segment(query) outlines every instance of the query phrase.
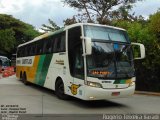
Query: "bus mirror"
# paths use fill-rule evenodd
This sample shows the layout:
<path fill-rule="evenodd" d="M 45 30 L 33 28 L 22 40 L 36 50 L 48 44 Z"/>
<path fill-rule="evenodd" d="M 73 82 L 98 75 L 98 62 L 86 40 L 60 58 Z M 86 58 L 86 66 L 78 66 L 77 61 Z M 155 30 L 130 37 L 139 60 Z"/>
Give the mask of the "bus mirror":
<path fill-rule="evenodd" d="M 91 55 L 92 53 L 92 42 L 91 38 L 85 38 L 86 50 L 86 55 Z"/>
<path fill-rule="evenodd" d="M 144 59 L 145 57 L 145 48 L 143 44 L 137 43 L 131 43 L 132 45 L 133 50 L 134 54 L 134 58 L 135 60 L 140 59 Z"/>

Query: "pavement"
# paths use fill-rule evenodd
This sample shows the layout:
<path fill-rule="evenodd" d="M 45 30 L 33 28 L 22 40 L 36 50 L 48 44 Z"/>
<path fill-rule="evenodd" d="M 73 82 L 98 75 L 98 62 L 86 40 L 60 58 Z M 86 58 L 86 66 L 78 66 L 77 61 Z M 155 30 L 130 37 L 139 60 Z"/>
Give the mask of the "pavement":
<path fill-rule="evenodd" d="M 100 119 L 97 120 L 102 120 L 103 116 L 101 115 L 106 114 L 156 114 L 160 114 L 160 97 L 152 94 L 153 95 L 143 94 L 138 94 L 136 90 L 135 95 L 124 98 L 120 98 L 107 100 L 95 101 L 84 101 L 74 98 L 70 100 L 66 100 L 68 101 L 58 99 L 54 93 L 54 91 L 43 88 L 32 84 L 27 86 L 17 79 L 15 75 L 7 78 L 0 79 L 0 106 L 15 105 L 19 109 L 25 109 L 20 112 L 26 112 L 26 115 L 32 116 L 34 114 L 42 115 L 42 116 L 47 114 L 55 116 L 49 117 L 53 120 L 52 117 L 56 118 L 55 120 L 63 120 L 60 118 L 64 118 L 66 120 L 96 120 L 97 116 L 95 117 L 96 114 L 100 115 Z M 35 120 L 36 120 L 41 117 L 37 117 L 33 116 Z M 49 120 L 46 118 L 42 118 L 44 119 L 39 119 L 42 120 Z M 160 120 L 160 115 L 157 119 L 155 120 Z M 6 110 L 0 110 L 0 112 Z M 91 115 L 94 118 L 90 118 Z M 26 119 L 28 120 L 32 120 L 32 118 L 30 119 Z M 82 116 L 85 115 L 84 117 Z"/>
<path fill-rule="evenodd" d="M 15 82 L 17 81 L 13 81 L 9 80 L 15 78 L 16 80 L 15 75 L 8 77 L 4 78 L 3 79 L 2 74 L 0 74 L 0 79 L 2 79 L 1 82 L 2 85 L 3 83 L 6 84 L 22 84 L 20 83 Z M 135 94 L 146 95 L 156 96 L 160 96 L 160 92 L 156 92 L 142 91 L 135 91 Z"/>

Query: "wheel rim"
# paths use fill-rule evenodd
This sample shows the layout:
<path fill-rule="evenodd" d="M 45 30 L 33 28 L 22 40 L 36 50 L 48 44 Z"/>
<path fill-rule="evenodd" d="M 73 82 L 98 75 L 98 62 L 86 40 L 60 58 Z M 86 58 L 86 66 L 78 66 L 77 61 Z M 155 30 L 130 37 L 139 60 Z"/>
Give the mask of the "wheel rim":
<path fill-rule="evenodd" d="M 64 94 L 64 87 L 62 83 L 61 83 L 58 88 L 59 93 L 62 95 Z"/>

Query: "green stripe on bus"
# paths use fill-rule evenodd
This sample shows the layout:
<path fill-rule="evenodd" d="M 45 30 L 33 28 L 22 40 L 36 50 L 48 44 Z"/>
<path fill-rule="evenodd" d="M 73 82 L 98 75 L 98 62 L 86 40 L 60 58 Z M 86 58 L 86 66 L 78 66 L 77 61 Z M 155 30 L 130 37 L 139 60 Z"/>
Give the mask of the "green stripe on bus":
<path fill-rule="evenodd" d="M 126 80 L 116 80 L 115 79 L 114 84 L 125 84 L 126 82 Z"/>
<path fill-rule="evenodd" d="M 114 84 L 119 84 L 120 82 L 120 80 L 116 80 L 115 79 Z"/>
<path fill-rule="evenodd" d="M 41 77 L 41 73 L 43 65 L 45 58 L 46 55 L 40 55 L 40 57 L 39 62 L 37 68 L 38 66 L 36 74 L 35 82 L 37 85 Z"/>
<path fill-rule="evenodd" d="M 126 82 L 126 80 L 122 80 L 121 79 L 120 84 L 125 84 Z"/>
<path fill-rule="evenodd" d="M 46 56 L 44 60 L 41 72 L 41 77 L 39 78 L 38 85 L 44 86 L 44 85 L 48 71 L 49 67 L 53 54 L 50 54 L 46 55 Z"/>

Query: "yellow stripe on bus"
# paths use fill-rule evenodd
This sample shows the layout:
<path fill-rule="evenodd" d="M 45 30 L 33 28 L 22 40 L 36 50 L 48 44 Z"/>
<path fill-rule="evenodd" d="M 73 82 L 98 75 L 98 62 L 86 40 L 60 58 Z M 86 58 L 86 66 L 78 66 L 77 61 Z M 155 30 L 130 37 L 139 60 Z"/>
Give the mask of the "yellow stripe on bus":
<path fill-rule="evenodd" d="M 34 64 L 33 62 L 33 67 L 28 68 L 31 69 L 27 72 L 29 72 L 28 76 L 29 74 L 28 78 L 28 82 L 29 81 L 33 83 L 35 82 L 36 72 L 38 67 L 38 63 L 40 58 L 40 55 L 36 56 L 35 55 Z"/>

